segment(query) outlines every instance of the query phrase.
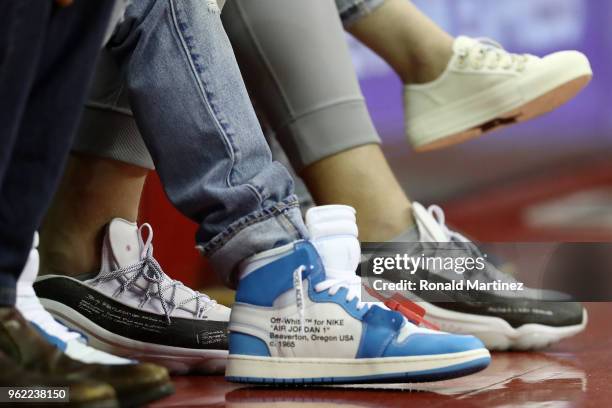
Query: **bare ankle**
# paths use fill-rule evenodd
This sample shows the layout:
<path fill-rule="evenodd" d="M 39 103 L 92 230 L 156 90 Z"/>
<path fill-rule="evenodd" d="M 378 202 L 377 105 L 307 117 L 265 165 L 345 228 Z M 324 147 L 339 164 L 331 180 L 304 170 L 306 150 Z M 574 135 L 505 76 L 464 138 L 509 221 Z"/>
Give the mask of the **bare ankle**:
<path fill-rule="evenodd" d="M 56 275 L 71 276 L 73 277 L 99 271 L 100 265 L 100 257 L 99 253 L 90 251 L 85 251 L 84 248 L 77 249 L 72 246 L 59 246 L 55 245 L 51 248 L 46 247 L 41 245 L 40 252 L 41 260 L 40 271 L 40 275 L 47 275 L 52 274 Z"/>
<path fill-rule="evenodd" d="M 441 44 L 429 50 L 420 52 L 416 55 L 409 58 L 409 62 L 403 65 L 397 72 L 404 84 L 422 84 L 434 81 L 441 76 L 446 69 L 453 53 L 452 46 L 452 42 L 449 44 Z"/>
<path fill-rule="evenodd" d="M 410 209 L 397 214 L 396 217 L 388 217 L 389 214 L 381 212 L 378 217 L 370 219 L 364 219 L 358 216 L 359 237 L 362 242 L 384 242 L 392 240 L 414 225 L 412 214 Z"/>

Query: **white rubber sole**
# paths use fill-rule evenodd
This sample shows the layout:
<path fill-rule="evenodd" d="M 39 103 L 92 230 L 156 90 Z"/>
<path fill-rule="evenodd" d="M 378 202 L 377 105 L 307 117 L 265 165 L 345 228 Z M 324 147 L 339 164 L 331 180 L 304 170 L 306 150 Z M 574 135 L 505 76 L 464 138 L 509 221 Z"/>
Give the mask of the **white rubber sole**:
<path fill-rule="evenodd" d="M 426 309 L 425 319 L 440 326 L 441 330 L 452 333 L 473 335 L 479 338 L 489 350 L 501 351 L 506 350 L 535 350 L 544 348 L 563 339 L 573 336 L 585 330 L 588 320 L 587 310 L 583 310 L 583 319 L 582 324 L 562 327 L 556 327 L 539 324 L 526 324 L 515 328 L 503 319 L 496 317 L 477 315 L 446 310 L 426 302 L 418 302 L 418 304 Z"/>
<path fill-rule="evenodd" d="M 489 89 L 435 109 L 413 118 L 406 117 L 406 126 L 408 138 L 416 151 L 428 151 L 459 143 L 515 123 L 523 122 L 552 111 L 571 99 L 591 81 L 592 73 L 589 62 L 584 55 L 575 53 L 575 64 L 562 65 L 557 63 L 551 70 L 516 80 L 509 80 Z"/>
<path fill-rule="evenodd" d="M 124 337 L 111 332 L 97 325 L 73 309 L 61 303 L 52 300 L 41 298 L 41 303 L 53 316 L 67 326 L 86 335 L 90 346 L 121 357 L 151 362 L 164 366 L 173 374 L 199 373 L 204 374 L 222 374 L 225 370 L 228 352 L 224 350 L 203 350 L 182 348 L 148 343 Z"/>
<path fill-rule="evenodd" d="M 490 352 L 484 348 L 462 352 L 436 355 L 422 356 L 357 359 L 306 358 L 263 357 L 243 355 L 229 355 L 225 378 L 231 381 L 253 383 L 343 383 L 382 382 L 403 380 L 407 382 L 432 381 L 457 377 L 481 370 L 487 366 L 490 361 Z"/>

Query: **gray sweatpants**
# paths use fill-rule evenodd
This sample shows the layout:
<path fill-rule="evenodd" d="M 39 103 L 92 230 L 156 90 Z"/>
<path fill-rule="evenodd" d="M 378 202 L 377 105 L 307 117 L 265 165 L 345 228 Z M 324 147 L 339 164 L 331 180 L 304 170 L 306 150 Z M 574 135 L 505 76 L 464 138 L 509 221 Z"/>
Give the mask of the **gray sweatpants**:
<path fill-rule="evenodd" d="M 381 4 L 384 0 L 337 0 L 338 9 L 332 0 L 303 1 L 299 0 L 229 0 L 223 11 L 223 20 L 249 90 L 270 134 L 275 134 L 293 166 L 297 171 L 328 156 L 362 145 L 381 142 L 370 118 L 356 77 L 338 14 L 338 11 L 347 25 Z M 111 57 L 103 51 L 90 98 L 84 113 L 74 151 L 105 157 L 152 169 L 153 163 L 132 116 L 120 73 Z"/>

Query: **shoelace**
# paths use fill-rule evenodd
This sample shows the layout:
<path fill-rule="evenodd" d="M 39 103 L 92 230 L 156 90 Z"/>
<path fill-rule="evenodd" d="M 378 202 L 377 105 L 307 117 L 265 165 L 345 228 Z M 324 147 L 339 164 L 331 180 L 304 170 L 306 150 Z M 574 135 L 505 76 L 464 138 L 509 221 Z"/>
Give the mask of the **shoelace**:
<path fill-rule="evenodd" d="M 468 238 L 461 234 L 448 228 L 445 222 L 445 214 L 442 208 L 437 205 L 430 205 L 427 209 L 427 211 L 437 222 L 440 228 L 450 241 L 455 241 L 467 243 L 471 242 Z"/>
<path fill-rule="evenodd" d="M 19 309 L 27 320 L 35 324 L 41 329 L 50 335 L 55 337 L 66 343 L 72 340 L 78 339 L 82 336 L 79 333 L 72 331 L 62 324 L 56 321 L 53 317 L 42 305 L 33 290 L 31 294 L 23 295 L 19 295 L 18 304 Z"/>
<path fill-rule="evenodd" d="M 488 68 L 495 69 L 501 66 L 503 70 L 508 70 L 514 68 L 521 73 L 525 68 L 528 58 L 526 54 L 520 55 L 507 52 L 499 43 L 489 38 L 481 37 L 474 40 L 477 42 L 473 47 L 463 49 L 459 51 L 459 67 L 466 67 L 469 61 L 474 69 L 481 69 L 488 61 Z"/>
<path fill-rule="evenodd" d="M 369 307 L 367 303 L 360 300 L 361 278 L 355 274 L 348 276 L 341 278 L 328 278 L 323 281 L 313 286 L 315 292 L 319 293 L 327 291 L 331 297 L 336 294 L 341 288 L 347 288 L 347 293 L 345 299 L 348 304 L 356 298 L 358 299 L 356 306 L 357 310 L 361 310 L 365 307 Z M 293 283 L 296 295 L 296 302 L 298 309 L 300 323 L 300 327 L 302 334 L 304 331 L 304 319 L 305 309 L 304 300 L 303 273 L 306 269 L 306 266 L 302 265 L 295 270 L 293 274 Z"/>
<path fill-rule="evenodd" d="M 159 264 L 153 256 L 153 230 L 149 223 L 145 223 L 139 229 L 139 240 L 142 250 L 139 262 L 119 269 L 98 275 L 93 281 L 94 285 L 99 283 L 118 279 L 121 283 L 121 287 L 113 294 L 114 298 L 131 289 L 141 276 L 148 283 L 139 308 L 143 307 L 153 298 L 159 299 L 169 325 L 171 321 L 171 316 L 174 311 L 190 303 L 195 302 L 194 318 L 203 318 L 206 312 L 215 306 L 217 302 L 206 295 L 193 290 L 179 281 L 172 279 L 165 274 Z M 186 289 L 190 296 L 176 304 L 176 295 L 178 287 Z M 143 239 L 143 229 L 148 230 L 146 243 Z M 167 298 L 166 292 L 170 292 Z"/>
<path fill-rule="evenodd" d="M 469 239 L 458 232 L 452 230 L 445 224 L 445 214 L 442 208 L 436 205 L 432 205 L 427 208 L 428 213 L 435 219 L 439 227 L 448 238 L 449 242 L 460 242 L 462 249 L 467 249 L 472 254 L 476 256 L 484 256 L 478 247 Z M 480 272 L 495 280 L 502 280 L 508 282 L 518 282 L 512 275 L 501 271 L 491 263 L 487 263 L 488 267 L 485 268 Z"/>

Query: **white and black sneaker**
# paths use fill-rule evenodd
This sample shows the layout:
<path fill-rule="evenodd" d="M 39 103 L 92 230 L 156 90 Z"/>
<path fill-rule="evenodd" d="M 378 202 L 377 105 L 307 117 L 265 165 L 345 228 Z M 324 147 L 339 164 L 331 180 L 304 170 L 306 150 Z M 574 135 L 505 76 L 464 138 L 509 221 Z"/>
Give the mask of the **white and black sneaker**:
<path fill-rule="evenodd" d="M 460 275 L 453 269 L 417 267 L 409 277 L 402 269 L 390 269 L 379 276 L 390 282 L 423 281 L 439 285 L 441 290 L 424 288 L 404 292 L 410 300 L 414 300 L 425 309 L 427 320 L 437 325 L 444 331 L 463 334 L 471 334 L 480 338 L 489 350 L 498 350 L 516 349 L 521 350 L 539 349 L 583 331 L 587 323 L 586 311 L 580 303 L 571 301 L 561 293 L 524 287 L 519 291 L 492 289 L 459 290 L 451 282 L 464 280 L 462 288 L 466 288 L 465 280 L 478 281 L 479 284 L 492 282 L 522 285 L 511 275 L 501 271 L 488 258 L 483 257 L 483 268 L 475 268 Z M 413 214 L 416 227 L 406 232 L 400 239 L 410 243 L 410 250 L 419 256 L 442 250 L 444 259 L 466 255 L 466 251 L 476 255 L 482 254 L 477 246 L 464 236 L 446 226 L 443 210 L 437 206 L 432 206 L 427 209 L 417 203 L 413 203 Z M 362 275 L 370 276 L 371 258 L 360 266 Z M 403 299 L 396 293 L 391 293 L 393 300 Z M 399 251 L 408 248 L 397 243 Z M 378 250 L 373 246 L 372 253 Z M 382 297 L 390 297 L 388 293 Z"/>
<path fill-rule="evenodd" d="M 59 348 L 69 357 L 80 362 L 113 365 L 131 364 L 135 361 L 119 357 L 94 348 L 88 345 L 84 336 L 77 332 L 70 330 L 62 324 L 56 321 L 50 313 L 44 309 L 33 289 L 33 284 L 38 274 L 40 261 L 38 250 L 38 235 L 36 232 L 33 244 L 26 264 L 17 282 L 17 292 L 16 307 L 21 313 L 40 333 L 47 341 Z"/>
<path fill-rule="evenodd" d="M 227 355 L 227 331 L 230 309 L 168 277 L 154 258 L 152 245 L 153 231 L 148 223 L 138 228 L 136 224 L 116 218 L 108 225 L 102 251 L 102 265 L 99 274 L 81 279 L 57 275 L 45 275 L 36 280 L 34 287 L 42 303 L 55 317 L 74 330 L 84 334 L 92 346 L 116 355 L 134 359 L 153 362 L 165 366 L 174 373 L 218 373 L 224 371 Z M 147 238 L 143 239 L 143 229 L 148 231 Z"/>

